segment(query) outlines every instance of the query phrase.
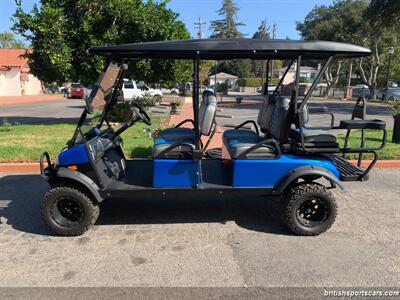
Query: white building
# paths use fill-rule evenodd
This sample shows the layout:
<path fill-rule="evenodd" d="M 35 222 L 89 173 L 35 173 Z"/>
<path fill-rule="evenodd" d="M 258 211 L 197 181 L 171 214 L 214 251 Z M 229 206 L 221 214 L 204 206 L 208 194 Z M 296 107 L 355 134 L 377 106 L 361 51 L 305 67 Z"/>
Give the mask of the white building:
<path fill-rule="evenodd" d="M 33 95 L 38 95 L 42 93 L 42 86 L 40 81 L 30 73 L 30 67 L 29 69 L 28 59 L 22 56 L 26 53 L 26 49 L 0 48 L 0 96 L 10 96 Z"/>
<path fill-rule="evenodd" d="M 300 77 L 302 77 L 307 78 L 309 82 L 311 82 L 315 79 L 317 72 L 318 74 L 318 69 L 312 67 L 306 66 L 301 66 L 300 69 Z M 296 64 L 293 64 L 291 68 L 289 70 L 283 82 L 284 85 L 288 84 L 294 81 L 296 70 Z M 274 75 L 280 77 L 278 78 L 282 78 L 282 77 L 285 72 L 287 68 L 288 67 L 282 67 L 284 68 L 279 69 L 274 72 Z"/>
<path fill-rule="evenodd" d="M 238 77 L 234 75 L 222 72 L 215 74 L 209 76 L 210 87 L 215 85 L 215 81 L 219 84 L 228 81 L 228 84 L 229 88 L 235 88 L 236 86 L 236 82 L 238 79 Z"/>

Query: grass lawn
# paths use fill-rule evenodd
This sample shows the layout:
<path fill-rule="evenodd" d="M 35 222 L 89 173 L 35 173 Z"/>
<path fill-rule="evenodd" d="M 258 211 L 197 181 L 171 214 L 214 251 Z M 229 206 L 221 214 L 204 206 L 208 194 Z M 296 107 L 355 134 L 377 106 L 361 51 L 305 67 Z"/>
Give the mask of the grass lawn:
<path fill-rule="evenodd" d="M 400 159 L 400 144 L 395 144 L 391 142 L 392 138 L 393 130 L 392 128 L 388 128 L 387 143 L 385 147 L 380 151 L 378 152 L 379 156 L 379 159 L 385 160 L 392 159 Z M 382 132 L 378 131 L 368 130 L 366 136 L 366 146 L 375 147 L 379 146 L 381 144 Z M 355 147 L 359 147 L 361 143 L 361 131 L 353 130 L 349 140 L 349 146 Z M 354 153 L 350 154 L 347 154 L 346 158 L 351 159 L 358 159 L 358 154 Z M 338 139 L 341 146 L 343 146 L 345 140 L 343 136 L 339 136 Z M 369 154 L 364 154 L 362 158 L 373 158 L 373 155 Z"/>
<path fill-rule="evenodd" d="M 67 141 L 71 138 L 76 127 L 76 123 L 58 123 L 56 124 L 37 124 L 15 125 L 0 126 L 0 162 L 38 162 L 40 156 L 44 151 L 48 151 L 53 161 L 58 152 L 63 148 Z M 144 129 L 149 127 L 140 121 L 132 127 L 126 130 L 122 135 L 124 142 L 124 152 L 127 157 L 146 157 L 150 155 L 153 142 L 149 132 Z M 156 116 L 152 118 L 151 131 L 167 118 L 165 116 Z"/>

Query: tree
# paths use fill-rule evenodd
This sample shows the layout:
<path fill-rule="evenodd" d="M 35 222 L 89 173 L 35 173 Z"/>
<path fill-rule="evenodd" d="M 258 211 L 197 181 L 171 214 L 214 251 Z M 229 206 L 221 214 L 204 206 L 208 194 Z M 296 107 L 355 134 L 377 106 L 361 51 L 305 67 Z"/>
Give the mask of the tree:
<path fill-rule="evenodd" d="M 258 28 L 258 30 L 254 33 L 252 38 L 255 39 L 270 39 L 270 26 L 268 25 L 267 24 L 266 20 L 263 20 Z"/>
<path fill-rule="evenodd" d="M 378 23 L 382 26 L 387 27 L 388 24 L 396 26 L 398 28 L 400 28 L 400 1 L 396 0 L 371 0 L 371 2 L 367 12 L 368 16 Z"/>
<path fill-rule="evenodd" d="M 233 0 L 223 0 L 222 7 L 217 11 L 218 15 L 222 16 L 224 19 L 216 20 L 211 22 L 211 27 L 212 33 L 211 38 L 239 38 L 244 36 L 238 29 L 239 26 L 244 26 L 245 24 L 237 21 L 237 13 L 239 9 Z"/>
<path fill-rule="evenodd" d="M 0 32 L 0 48 L 17 48 L 21 49 L 26 48 L 26 45 L 22 42 L 16 39 L 13 33 L 11 32 Z"/>
<path fill-rule="evenodd" d="M 267 40 L 270 39 L 270 35 L 269 30 L 270 32 L 270 26 L 268 26 L 266 20 L 263 20 L 258 28 L 258 30 L 254 33 L 252 38 L 255 39 L 263 39 Z M 253 73 L 256 77 L 260 77 L 264 76 L 265 70 L 265 61 L 254 61 L 253 66 Z"/>
<path fill-rule="evenodd" d="M 382 49 L 386 48 L 390 38 L 399 35 L 391 28 L 386 28 L 377 24 L 373 19 L 368 17 L 369 1 L 365 0 L 343 0 L 336 1 L 330 6 L 317 6 L 308 14 L 303 22 L 297 24 L 297 29 L 305 39 L 328 40 L 342 42 L 349 42 L 367 47 L 372 50 L 372 57 L 358 60 L 358 72 L 363 82 L 369 86 L 371 94 L 369 98 L 375 98 L 378 81 L 378 74 L 382 64 L 381 55 Z M 337 82 L 342 66 L 340 61 L 326 71 L 325 77 L 329 88 Z"/>
<path fill-rule="evenodd" d="M 211 27 L 212 33 L 211 38 L 241 38 L 245 35 L 239 31 L 238 28 L 240 26 L 244 26 L 245 24 L 239 21 L 237 15 L 239 8 L 234 2 L 233 0 L 223 0 L 221 9 L 216 12 L 224 18 L 220 20 L 216 20 L 211 22 Z M 252 66 L 252 62 L 249 60 L 231 60 L 229 61 L 223 61 L 218 63 L 217 70 L 213 69 L 213 73 L 218 72 L 224 72 L 235 75 L 241 77 L 247 77 L 251 74 Z"/>
<path fill-rule="evenodd" d="M 21 35 L 31 42 L 34 51 L 29 56 L 32 73 L 45 82 L 56 81 L 60 83 L 69 80 L 79 80 L 85 83 L 93 83 L 96 79 L 97 75 L 103 68 L 104 60 L 99 57 L 88 55 L 87 49 L 95 45 L 107 45 L 161 40 L 184 39 L 191 36 L 183 23 L 178 20 L 178 14 L 167 8 L 167 1 L 121 0 L 41 0 L 41 6 L 35 5 L 31 12 L 26 12 L 19 6 L 14 16 L 14 23 L 13 30 Z M 149 83 L 161 83 L 168 85 L 184 82 L 190 78 L 191 68 L 185 62 L 146 60 L 130 63 L 129 75 L 138 80 L 143 80 Z"/>

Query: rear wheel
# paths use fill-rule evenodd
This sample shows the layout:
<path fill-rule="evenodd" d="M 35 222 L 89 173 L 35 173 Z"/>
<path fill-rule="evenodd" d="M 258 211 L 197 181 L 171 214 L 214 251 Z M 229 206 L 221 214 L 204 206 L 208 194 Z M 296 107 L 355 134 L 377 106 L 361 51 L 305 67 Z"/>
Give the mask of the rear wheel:
<path fill-rule="evenodd" d="M 75 236 L 83 234 L 85 232 L 96 222 L 100 212 L 99 207 L 85 192 L 76 187 L 70 186 L 56 186 L 52 188 L 45 194 L 41 204 L 41 215 L 46 225 L 54 232 L 59 235 L 66 236 Z"/>
<path fill-rule="evenodd" d="M 318 235 L 329 229 L 336 219 L 337 207 L 335 199 L 330 191 L 322 185 L 315 183 L 305 183 L 303 182 L 294 186 L 284 194 L 284 199 L 283 203 L 284 207 L 284 220 L 288 228 L 297 235 L 310 236 Z"/>

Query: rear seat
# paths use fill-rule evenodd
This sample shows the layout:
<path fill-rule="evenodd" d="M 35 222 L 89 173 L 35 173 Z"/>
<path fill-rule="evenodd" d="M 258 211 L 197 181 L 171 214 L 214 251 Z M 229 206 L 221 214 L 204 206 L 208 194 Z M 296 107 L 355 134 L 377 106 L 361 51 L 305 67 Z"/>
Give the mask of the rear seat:
<path fill-rule="evenodd" d="M 270 159 L 275 157 L 277 152 L 276 145 L 269 144 L 262 144 L 263 141 L 268 138 L 272 138 L 278 141 L 286 141 L 288 134 L 288 122 L 290 99 L 283 97 L 273 96 L 269 96 L 268 100 L 262 112 L 260 110 L 259 118 L 263 118 L 260 127 L 265 136 L 264 137 L 252 134 L 242 134 L 234 135 L 234 132 L 224 136 L 223 141 L 232 159 Z M 239 129 L 236 129 L 237 132 L 246 130 Z M 255 146 L 261 142 L 258 148 Z M 252 147 L 256 147 L 253 151 Z"/>
<path fill-rule="evenodd" d="M 173 128 L 162 131 L 156 140 L 153 147 L 153 158 L 190 158 L 195 148 L 195 133 L 194 129 L 182 128 Z M 217 100 L 215 96 L 212 92 L 203 93 L 203 98 L 199 112 L 199 130 L 201 136 L 210 136 L 215 122 L 215 118 L 217 106 Z"/>
<path fill-rule="evenodd" d="M 306 103 L 303 108 L 303 109 L 300 115 L 302 119 L 303 125 L 303 132 L 304 142 L 306 147 L 319 148 L 337 148 L 338 146 L 336 136 L 332 134 L 325 130 L 317 129 L 308 129 L 306 128 L 309 123 L 309 110 Z M 301 139 L 300 130 L 297 128 L 291 128 L 290 133 L 290 137 L 294 142 L 301 143 Z"/>

